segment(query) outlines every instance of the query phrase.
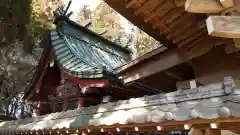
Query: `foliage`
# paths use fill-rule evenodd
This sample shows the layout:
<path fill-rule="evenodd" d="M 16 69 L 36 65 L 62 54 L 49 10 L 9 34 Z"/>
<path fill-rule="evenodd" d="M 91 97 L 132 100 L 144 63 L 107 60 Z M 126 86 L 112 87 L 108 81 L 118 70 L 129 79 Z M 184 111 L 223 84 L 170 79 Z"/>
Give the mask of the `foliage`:
<path fill-rule="evenodd" d="M 146 33 L 139 29 L 137 29 L 138 33 L 137 31 L 136 45 L 135 45 L 137 53 L 141 56 L 141 55 L 145 54 L 145 53 L 157 48 L 158 47 L 161 45 L 158 41 L 155 40 L 151 37 L 146 34 Z"/>
<path fill-rule="evenodd" d="M 98 5 L 98 7 L 93 11 L 91 11 L 89 7 L 85 5 L 81 8 L 80 9 L 76 21 L 80 24 L 84 26 L 85 25 L 89 22 L 91 22 L 91 24 L 88 28 L 98 33 L 104 37 L 112 41 L 125 47 L 130 48 L 133 52 L 133 58 L 140 56 L 147 52 L 160 46 L 160 43 L 145 33 L 137 27 L 130 23 L 124 18 L 117 12 L 110 7 L 104 2 L 103 2 Z M 125 24 L 122 22 L 128 22 L 127 24 L 125 23 Z"/>
<path fill-rule="evenodd" d="M 63 6 L 62 0 L 1 0 L 0 5 L 0 112 L 8 115 L 14 117 L 18 114 L 22 117 L 31 113 L 31 110 L 27 107 L 22 99 L 23 92 L 30 83 L 30 81 L 35 72 L 42 49 L 40 48 L 39 44 L 46 29 L 54 27 L 52 24 L 53 20 L 53 11 L 57 8 Z M 120 15 L 106 4 L 103 2 L 92 12 L 87 5 L 80 9 L 77 20 L 80 24 L 85 25 L 91 22 L 89 28 L 108 39 L 113 41 L 121 45 L 132 49 L 136 57 L 146 52 L 159 45 L 159 43 L 130 23 L 127 23 L 128 29 L 121 22 L 125 20 Z"/>
<path fill-rule="evenodd" d="M 19 114 L 23 116 L 26 109 L 24 101 L 22 101 L 21 96 L 23 92 L 29 84 L 29 80 L 30 81 L 35 71 L 42 50 L 39 45 L 43 35 L 47 29 L 53 27 L 52 23 L 54 18 L 53 11 L 58 7 L 63 5 L 62 0 L 1 0 L 0 5 L 0 59 L 0 111 L 10 116 L 15 117 L 18 112 L 15 110 L 21 110 Z"/>

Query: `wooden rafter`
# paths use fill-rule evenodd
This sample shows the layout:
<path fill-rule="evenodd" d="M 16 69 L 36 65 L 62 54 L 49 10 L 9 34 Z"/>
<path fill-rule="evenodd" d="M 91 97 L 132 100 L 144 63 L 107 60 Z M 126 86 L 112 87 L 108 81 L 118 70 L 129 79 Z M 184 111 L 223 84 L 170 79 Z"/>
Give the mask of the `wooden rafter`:
<path fill-rule="evenodd" d="M 179 18 L 184 12 L 184 8 L 180 7 L 181 8 L 177 8 L 172 10 L 163 17 L 162 18 L 161 20 L 157 22 L 152 24 L 152 26 L 154 29 L 161 25 L 165 24 L 167 25 L 171 23 L 173 21 L 178 19 L 176 18 Z"/>
<path fill-rule="evenodd" d="M 205 35 L 206 36 L 198 36 L 200 37 L 195 39 L 197 40 L 194 40 L 191 44 L 187 45 L 184 47 L 182 48 L 187 51 L 188 50 L 195 46 L 196 45 L 203 40 L 207 39 L 209 36 Z M 213 46 L 215 45 L 213 44 L 212 44 Z"/>
<path fill-rule="evenodd" d="M 190 36 L 195 35 L 193 34 L 201 31 L 204 29 L 207 29 L 205 27 L 203 28 L 199 27 L 195 27 L 190 30 L 186 31 L 185 32 L 185 33 L 181 35 L 178 35 L 180 36 L 176 38 L 172 41 L 175 43 L 182 41 L 188 38 L 188 37 L 192 37 Z"/>
<path fill-rule="evenodd" d="M 130 0 L 126 5 L 125 7 L 128 8 L 132 6 L 137 0 Z"/>
<path fill-rule="evenodd" d="M 182 16 L 176 20 L 174 21 L 169 25 L 168 26 L 169 29 L 175 29 L 178 25 L 179 23 L 184 22 L 185 22 L 186 24 L 187 20 L 192 20 L 195 16 L 194 15 L 189 13 L 184 13 L 186 14 L 182 14 L 184 15 Z M 182 27 L 184 27 L 183 25 Z"/>
<path fill-rule="evenodd" d="M 176 40 L 177 38 L 178 40 L 178 37 L 185 34 L 186 32 L 187 31 L 188 31 L 194 27 L 196 27 L 196 25 L 199 21 L 199 18 L 195 16 L 194 16 L 191 22 L 185 23 L 187 22 L 182 22 L 179 24 L 178 25 L 182 26 L 182 29 L 176 29 L 173 34 L 169 34 L 167 37 L 171 39 L 173 39 L 173 43 L 177 43 Z"/>
<path fill-rule="evenodd" d="M 196 33 L 190 37 L 186 39 L 180 43 L 179 42 L 178 47 L 181 47 L 187 44 L 188 44 L 195 39 L 199 39 L 202 37 L 200 36 L 207 35 L 207 31 L 208 30 L 204 29 L 201 31 Z"/>
<path fill-rule="evenodd" d="M 154 3 L 162 3 L 160 2 L 164 0 L 147 0 L 141 7 L 134 12 L 135 15 L 137 15 L 141 12 L 143 12 L 146 8 L 150 6 Z"/>
<path fill-rule="evenodd" d="M 224 9 L 221 4 L 219 0 L 187 0 L 185 4 L 185 10 L 189 12 L 196 13 L 218 13 L 222 11 Z"/>
<path fill-rule="evenodd" d="M 207 27 L 209 35 L 214 36 L 226 38 L 240 38 L 240 16 L 209 16 L 206 22 L 207 22 Z"/>
<path fill-rule="evenodd" d="M 157 6 L 158 7 L 154 9 L 148 16 L 144 18 L 144 21 L 147 22 L 152 19 L 158 15 L 159 15 L 159 12 L 164 11 L 166 14 L 168 12 L 175 7 L 172 3 L 168 1 L 164 1 L 164 2 Z M 169 7 L 165 9 L 164 10 L 165 7 Z M 165 14 L 163 13 L 162 13 L 163 15 Z"/>
<path fill-rule="evenodd" d="M 115 10 L 118 11 L 118 12 L 132 23 L 140 28 L 145 32 L 154 38 L 159 41 L 163 44 L 169 48 L 173 48 L 177 46 L 173 44 L 171 44 L 173 43 L 169 40 L 163 35 L 159 34 L 159 31 L 157 30 L 153 30 L 151 25 L 150 25 L 142 20 L 145 19 L 141 16 L 136 16 L 133 14 L 134 10 L 130 8 L 125 8 L 126 4 L 125 4 L 124 0 L 104 0 L 105 2 Z"/>

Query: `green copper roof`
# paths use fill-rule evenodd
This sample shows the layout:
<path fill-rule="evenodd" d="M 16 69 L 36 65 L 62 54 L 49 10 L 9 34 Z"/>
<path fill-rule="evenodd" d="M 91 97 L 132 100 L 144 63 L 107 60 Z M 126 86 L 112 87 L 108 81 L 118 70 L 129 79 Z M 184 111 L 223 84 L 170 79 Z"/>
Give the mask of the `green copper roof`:
<path fill-rule="evenodd" d="M 50 31 L 50 33 L 53 49 L 55 53 L 56 59 L 61 68 L 63 68 L 66 72 L 78 77 L 83 78 L 102 78 L 105 72 L 109 72 L 114 73 L 114 70 L 121 65 L 129 60 L 129 51 L 101 37 L 87 29 L 83 27 L 73 24 L 74 22 L 69 23 L 70 19 L 57 24 L 57 28 Z"/>

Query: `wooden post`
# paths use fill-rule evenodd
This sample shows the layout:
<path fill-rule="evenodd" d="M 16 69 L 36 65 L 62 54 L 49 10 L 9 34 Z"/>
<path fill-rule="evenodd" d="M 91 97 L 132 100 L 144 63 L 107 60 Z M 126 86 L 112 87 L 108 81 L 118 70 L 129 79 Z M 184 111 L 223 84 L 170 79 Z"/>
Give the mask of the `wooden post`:
<path fill-rule="evenodd" d="M 190 83 L 190 88 L 192 89 L 197 88 L 197 85 L 196 80 L 191 80 Z"/>

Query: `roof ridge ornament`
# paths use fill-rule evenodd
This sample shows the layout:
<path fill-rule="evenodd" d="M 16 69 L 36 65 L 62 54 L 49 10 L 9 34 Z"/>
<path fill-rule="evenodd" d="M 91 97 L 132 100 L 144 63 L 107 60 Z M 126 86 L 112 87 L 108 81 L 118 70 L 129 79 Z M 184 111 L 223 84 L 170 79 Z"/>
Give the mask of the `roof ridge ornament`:
<path fill-rule="evenodd" d="M 68 13 L 68 11 L 72 3 L 72 0 L 69 0 L 68 4 L 67 5 L 66 9 L 63 8 L 65 7 L 58 7 L 53 13 L 56 18 L 62 16 L 64 16 L 68 18 L 74 13 L 72 11 Z"/>

